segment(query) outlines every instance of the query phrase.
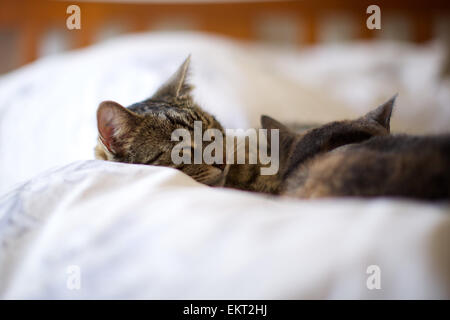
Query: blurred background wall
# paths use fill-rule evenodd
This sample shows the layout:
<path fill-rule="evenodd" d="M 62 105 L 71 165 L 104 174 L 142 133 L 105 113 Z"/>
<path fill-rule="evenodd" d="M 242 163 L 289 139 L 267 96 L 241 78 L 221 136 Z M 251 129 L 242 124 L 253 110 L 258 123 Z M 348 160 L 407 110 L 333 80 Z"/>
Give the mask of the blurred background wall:
<path fill-rule="evenodd" d="M 5 73 L 43 56 L 51 55 L 68 50 L 82 47 L 126 33 L 149 31 L 198 31 L 218 34 L 245 41 L 256 41 L 282 46 L 301 46 L 327 42 L 343 42 L 361 39 L 382 39 L 417 42 L 425 42 L 436 38 L 447 39 L 450 33 L 450 1 L 440 0 L 369 0 L 342 0 L 264 1 L 207 1 L 154 1 L 150 0 L 126 1 L 58 1 L 36 0 L 0 0 L 0 73 Z M 378 30 L 369 30 L 366 26 L 366 21 L 370 14 L 366 13 L 367 6 L 377 4 L 381 9 L 381 18 L 382 28 Z M 68 6 L 75 4 L 81 8 L 81 29 L 69 30 L 66 26 L 66 19 L 71 15 L 66 12 Z"/>

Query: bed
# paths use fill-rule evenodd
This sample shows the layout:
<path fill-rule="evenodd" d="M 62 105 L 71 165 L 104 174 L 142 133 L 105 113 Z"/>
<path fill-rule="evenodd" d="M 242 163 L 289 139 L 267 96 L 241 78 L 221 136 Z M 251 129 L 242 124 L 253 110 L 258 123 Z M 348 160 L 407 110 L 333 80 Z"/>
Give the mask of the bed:
<path fill-rule="evenodd" d="M 223 37 L 187 32 L 152 32 L 125 36 L 83 49 L 41 59 L 0 78 L 0 297 L 4 299 L 93 299 L 97 298 L 130 299 L 442 299 L 450 299 L 450 207 L 445 203 L 432 204 L 398 199 L 331 199 L 308 201 L 272 198 L 261 195 L 201 185 L 177 170 L 153 166 L 133 165 L 93 160 L 93 150 L 97 137 L 95 111 L 101 100 L 110 99 L 127 105 L 149 96 L 189 53 L 192 57 L 191 82 L 195 85 L 194 96 L 201 106 L 215 115 L 226 128 L 258 127 L 260 114 L 268 114 L 282 121 L 325 122 L 363 114 L 394 94 L 399 93 L 392 120 L 392 130 L 396 132 L 435 133 L 448 131 L 450 120 L 450 81 L 442 71 L 446 62 L 446 47 L 438 41 L 422 45 L 380 41 L 320 45 L 303 49 L 270 47 L 238 42 Z"/>

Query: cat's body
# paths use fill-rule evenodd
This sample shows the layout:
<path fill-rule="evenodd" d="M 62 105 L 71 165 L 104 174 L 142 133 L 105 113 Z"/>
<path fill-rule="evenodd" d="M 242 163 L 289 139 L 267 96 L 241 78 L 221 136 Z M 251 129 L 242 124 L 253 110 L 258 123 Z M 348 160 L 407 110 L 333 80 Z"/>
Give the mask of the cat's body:
<path fill-rule="evenodd" d="M 353 120 L 346 120 L 333 122 L 317 127 L 312 127 L 309 125 L 303 125 L 285 126 L 267 116 L 263 116 L 261 120 L 263 129 L 276 129 L 280 130 L 279 144 L 279 171 L 274 175 L 260 175 L 260 164 L 250 165 L 251 164 L 232 165 L 229 170 L 226 181 L 225 186 L 238 189 L 252 191 L 274 194 L 280 194 L 282 186 L 286 177 L 286 173 L 290 170 L 287 165 L 291 162 L 301 162 L 317 155 L 325 153 L 342 146 L 367 140 L 375 136 L 380 136 L 389 134 L 389 121 L 392 111 L 393 104 L 395 99 L 392 99 L 364 116 Z M 291 152 L 290 148 L 294 143 L 298 149 Z"/>
<path fill-rule="evenodd" d="M 290 175 L 286 177 L 280 192 L 285 195 L 304 198 L 356 196 L 364 197 L 383 196 L 407 197 L 431 200 L 444 199 L 450 199 L 450 135 L 420 137 L 401 135 L 394 135 L 382 137 L 375 137 L 363 143 L 345 146 L 297 165 Z"/>
<path fill-rule="evenodd" d="M 283 151 L 290 156 L 285 162 L 283 176 L 279 188 L 279 194 L 299 198 L 341 197 L 347 196 L 370 197 L 381 196 L 404 197 L 429 200 L 450 199 L 450 134 L 430 136 L 388 135 L 376 136 L 362 142 L 347 144 L 326 152 L 306 152 L 304 135 L 293 132 L 284 127 L 281 131 L 285 135 L 297 140 Z"/>

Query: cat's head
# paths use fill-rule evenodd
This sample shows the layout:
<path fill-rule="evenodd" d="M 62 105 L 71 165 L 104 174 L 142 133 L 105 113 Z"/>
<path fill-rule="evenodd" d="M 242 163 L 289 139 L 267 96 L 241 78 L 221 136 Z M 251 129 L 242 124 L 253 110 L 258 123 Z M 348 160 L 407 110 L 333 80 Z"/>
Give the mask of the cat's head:
<path fill-rule="evenodd" d="M 331 151 L 342 146 L 364 141 L 376 136 L 388 135 L 390 132 L 390 120 L 396 96 L 363 116 L 353 120 L 336 121 L 313 128 L 297 131 L 291 129 L 272 118 L 263 115 L 261 118 L 261 124 L 263 129 L 279 129 L 279 137 L 280 173 L 283 177 L 291 166 L 295 166 L 304 161 L 318 154 Z M 268 130 L 268 137 L 270 142 L 270 130 Z"/>
<path fill-rule="evenodd" d="M 175 73 L 162 85 L 152 97 L 142 102 L 134 104 L 126 108 L 118 103 L 111 101 L 105 101 L 100 104 L 97 111 L 98 143 L 95 149 L 95 157 L 100 159 L 127 163 L 157 165 L 176 168 L 182 171 L 201 183 L 215 186 L 224 184 L 227 167 L 222 165 L 192 164 L 175 164 L 172 160 L 172 150 L 178 142 L 171 139 L 173 130 L 180 129 L 185 129 L 189 131 L 192 138 L 190 145 L 187 149 L 193 156 L 195 148 L 204 148 L 194 144 L 194 121 L 201 121 L 203 131 L 210 129 L 219 129 L 223 134 L 223 128 L 213 116 L 199 108 L 193 101 L 191 94 L 192 87 L 188 84 L 187 79 L 190 58 L 188 57 Z"/>

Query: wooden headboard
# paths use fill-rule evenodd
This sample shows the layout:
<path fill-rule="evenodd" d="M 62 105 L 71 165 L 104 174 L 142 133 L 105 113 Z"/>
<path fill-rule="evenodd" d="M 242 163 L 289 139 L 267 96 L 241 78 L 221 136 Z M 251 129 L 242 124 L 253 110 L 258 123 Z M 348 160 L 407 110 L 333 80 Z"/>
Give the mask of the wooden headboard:
<path fill-rule="evenodd" d="M 340 14 L 353 21 L 355 27 L 354 38 L 370 39 L 386 32 L 382 24 L 382 30 L 369 30 L 366 26 L 366 19 L 370 16 L 366 12 L 368 5 L 375 4 L 380 7 L 382 19 L 392 14 L 399 14 L 410 22 L 411 35 L 410 39 L 419 43 L 433 38 L 437 18 L 450 20 L 450 1 L 442 0 L 337 0 L 269 1 L 191 1 L 118 1 L 106 2 L 70 1 L 0 0 L 0 31 L 4 35 L 12 34 L 17 38 L 2 47 L 2 51 L 10 50 L 17 66 L 34 60 L 39 57 L 39 43 L 46 32 L 52 28 L 61 29 L 70 41 L 68 49 L 87 46 L 97 41 L 97 33 L 113 21 L 119 22 L 126 32 L 132 32 L 161 29 L 165 28 L 163 23 L 164 19 L 183 22 L 188 29 L 219 34 L 242 40 L 264 40 L 264 29 L 258 26 L 267 24 L 265 19 L 276 17 L 266 29 L 271 33 L 271 28 L 276 30 L 272 34 L 272 38 L 287 28 L 290 35 L 290 41 L 297 45 L 321 42 L 320 29 L 324 17 Z M 67 6 L 77 4 L 81 9 L 81 30 L 66 29 Z M 337 21 L 334 28 L 338 29 L 342 27 Z M 5 58 L 0 52 L 0 60 Z M 178 27 L 184 29 L 182 22 Z"/>

